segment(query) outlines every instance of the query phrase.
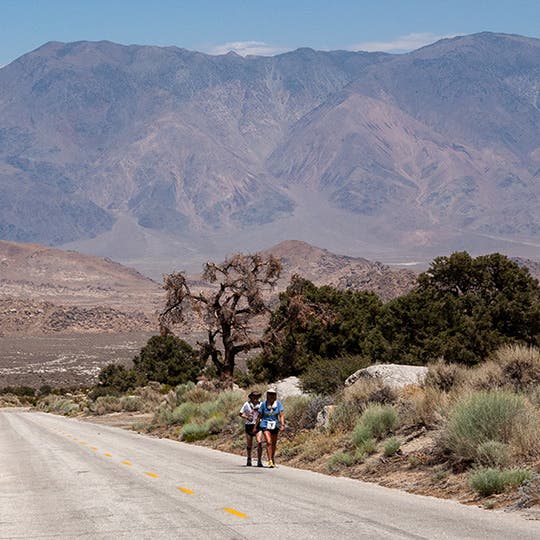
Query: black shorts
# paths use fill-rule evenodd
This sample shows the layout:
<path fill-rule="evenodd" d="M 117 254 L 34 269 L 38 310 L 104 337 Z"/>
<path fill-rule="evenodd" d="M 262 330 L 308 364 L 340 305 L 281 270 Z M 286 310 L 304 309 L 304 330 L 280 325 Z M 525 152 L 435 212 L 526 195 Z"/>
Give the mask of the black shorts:
<path fill-rule="evenodd" d="M 278 428 L 270 429 L 262 428 L 260 429 L 264 432 L 268 432 L 272 434 L 276 434 L 279 433 L 279 426 Z"/>
<path fill-rule="evenodd" d="M 255 424 L 245 424 L 245 433 L 248 435 L 253 436 L 254 434 L 254 432 Z M 260 425 L 256 430 L 255 433 L 261 431 Z"/>

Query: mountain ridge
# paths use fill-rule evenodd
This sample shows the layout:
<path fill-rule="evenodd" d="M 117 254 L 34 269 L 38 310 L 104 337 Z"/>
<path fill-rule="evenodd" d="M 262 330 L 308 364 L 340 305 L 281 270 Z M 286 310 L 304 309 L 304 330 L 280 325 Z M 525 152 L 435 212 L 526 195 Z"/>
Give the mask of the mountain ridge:
<path fill-rule="evenodd" d="M 304 48 L 271 57 L 205 54 L 175 47 L 125 46 L 107 42 L 48 43 L 5 66 L 0 73 L 0 202 L 0 238 L 60 245 L 93 254 L 112 256 L 145 271 L 152 264 L 154 277 L 178 262 L 193 266 L 208 258 L 218 259 L 233 251 L 261 249 L 291 236 L 338 251 L 364 254 L 376 259 L 394 256 L 426 259 L 452 250 L 501 251 L 534 259 L 540 240 L 540 40 L 505 34 L 483 33 L 446 39 L 403 55 L 342 51 L 320 51 Z M 123 255 L 131 236 L 145 239 L 139 255 Z M 113 234 L 123 216 L 130 225 Z"/>

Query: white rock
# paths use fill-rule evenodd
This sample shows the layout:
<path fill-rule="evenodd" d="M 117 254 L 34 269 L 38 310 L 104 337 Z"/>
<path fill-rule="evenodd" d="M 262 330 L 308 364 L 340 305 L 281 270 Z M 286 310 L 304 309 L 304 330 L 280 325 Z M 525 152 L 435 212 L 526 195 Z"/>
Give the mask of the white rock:
<path fill-rule="evenodd" d="M 402 365 L 392 364 L 381 364 L 367 367 L 359 370 L 347 378 L 345 382 L 345 386 L 351 386 L 360 379 L 365 378 L 378 378 L 392 388 L 401 388 L 407 385 L 418 385 L 423 383 L 427 373 L 427 367 L 421 366 Z"/>
<path fill-rule="evenodd" d="M 292 376 L 285 379 L 279 381 L 273 384 L 277 390 L 278 399 L 282 400 L 281 399 L 292 396 L 308 395 L 301 391 L 299 377 Z"/>

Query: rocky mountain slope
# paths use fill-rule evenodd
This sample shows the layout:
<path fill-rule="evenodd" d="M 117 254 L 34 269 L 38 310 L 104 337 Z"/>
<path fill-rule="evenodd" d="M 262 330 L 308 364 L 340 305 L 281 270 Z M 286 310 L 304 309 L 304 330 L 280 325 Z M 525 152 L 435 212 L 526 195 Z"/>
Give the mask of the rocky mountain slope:
<path fill-rule="evenodd" d="M 301 241 L 285 241 L 263 252 L 267 255 L 274 255 L 282 261 L 283 270 L 278 287 L 283 290 L 290 281 L 291 275 L 297 274 L 311 281 L 318 286 L 329 285 L 341 289 L 345 289 L 374 292 L 386 301 L 406 293 L 415 286 L 417 274 L 409 270 L 401 269 L 392 269 L 377 262 L 372 262 L 366 259 L 334 254 L 325 249 L 318 248 Z"/>
<path fill-rule="evenodd" d="M 405 55 L 302 49 L 273 57 L 212 56 L 173 47 L 122 46 L 107 42 L 49 43 L 0 69 L 0 239 L 72 246 L 89 253 L 112 256 L 158 278 L 161 273 L 240 250 L 257 250 L 285 238 L 298 238 L 333 250 L 387 260 L 394 256 L 429 257 L 456 249 L 506 252 L 535 259 L 540 245 L 540 40 L 502 34 L 484 33 L 444 40 Z"/>
<path fill-rule="evenodd" d="M 160 285 L 135 271 L 113 261 L 35 244 L 28 244 L 0 241 L 0 336 L 84 333 L 109 333 L 156 332 L 158 328 L 157 315 L 163 306 L 164 293 Z M 374 291 L 385 301 L 406 292 L 414 285 L 416 274 L 407 270 L 392 270 L 386 266 L 363 259 L 338 255 L 299 241 L 286 241 L 267 250 L 262 254 L 276 256 L 283 261 L 283 273 L 275 293 L 286 288 L 293 274 L 299 274 L 319 285 L 327 284 L 342 288 Z M 194 276 L 194 286 L 201 288 L 208 286 Z M 189 326 L 182 331 L 188 334 L 198 328 Z"/>
<path fill-rule="evenodd" d="M 30 335 L 55 333 L 94 332 L 117 332 L 148 331 L 156 329 L 156 312 L 159 308 L 163 295 L 159 285 L 136 271 L 109 260 L 34 244 L 24 244 L 0 241 L 0 335 L 26 334 Z"/>

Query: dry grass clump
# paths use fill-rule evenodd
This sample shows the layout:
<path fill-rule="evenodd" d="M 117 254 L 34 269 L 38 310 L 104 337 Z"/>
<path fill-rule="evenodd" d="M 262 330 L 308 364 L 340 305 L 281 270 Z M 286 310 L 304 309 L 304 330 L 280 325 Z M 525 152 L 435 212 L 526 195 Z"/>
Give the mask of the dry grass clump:
<path fill-rule="evenodd" d="M 423 388 L 411 385 L 403 388 L 400 392 L 397 406 L 402 425 L 408 428 L 425 427 L 432 429 L 440 425 L 444 417 L 444 413 L 448 408 L 452 398 L 448 394 L 430 386 Z"/>
<path fill-rule="evenodd" d="M 108 414 L 114 412 L 118 412 L 122 411 L 122 404 L 120 398 L 113 396 L 99 396 L 96 400 L 90 409 L 97 415 L 101 415 Z"/>
<path fill-rule="evenodd" d="M 507 386 L 506 381 L 503 376 L 502 370 L 500 365 L 493 361 L 487 361 L 482 364 L 474 368 L 467 370 L 467 379 L 466 386 L 469 390 L 476 391 L 481 391 L 502 390 Z"/>
<path fill-rule="evenodd" d="M 201 387 L 196 386 L 191 389 L 186 391 L 183 395 L 183 401 L 185 402 L 202 403 L 206 401 L 209 401 L 215 397 L 215 393 L 209 392 L 211 391 L 206 390 Z"/>
<path fill-rule="evenodd" d="M 471 370 L 467 370 L 467 386 L 473 390 L 485 390 L 508 389 L 516 391 L 526 391 L 533 390 L 540 385 L 540 350 L 536 347 L 515 344 L 502 346 L 486 362 Z"/>
<path fill-rule="evenodd" d="M 282 402 L 286 413 L 286 425 L 291 429 L 295 431 L 304 428 L 304 417 L 305 417 L 312 398 L 305 396 L 289 396 L 291 397 L 284 398 Z"/>
<path fill-rule="evenodd" d="M 84 395 L 72 396 L 63 396 L 50 394 L 46 396 L 38 402 L 37 407 L 40 410 L 66 416 L 74 416 L 86 410 L 86 398 Z"/>
<path fill-rule="evenodd" d="M 150 412 L 155 410 L 163 400 L 164 396 L 161 391 L 161 386 L 157 383 L 150 383 L 146 386 L 137 388 L 131 394 L 141 399 L 142 405 L 140 410 L 142 410 Z"/>
<path fill-rule="evenodd" d="M 438 360 L 437 362 L 429 365 L 424 384 L 425 388 L 433 388 L 443 392 L 448 392 L 454 388 L 463 384 L 466 379 L 466 369 L 456 364 L 447 363 L 442 360 Z"/>
<path fill-rule="evenodd" d="M 299 460 L 303 462 L 314 462 L 326 455 L 335 452 L 336 446 L 336 441 L 334 438 L 330 437 L 323 433 L 314 432 L 305 440 L 298 455 Z"/>
<path fill-rule="evenodd" d="M 516 391 L 521 391 L 540 384 L 540 350 L 535 347 L 514 344 L 502 347 L 495 352 L 494 357 L 494 362 L 500 365 L 503 377 Z"/>
<path fill-rule="evenodd" d="M 20 399 L 16 396 L 12 394 L 5 394 L 0 396 L 0 408 L 5 407 L 21 407 L 22 405 Z"/>
<path fill-rule="evenodd" d="M 364 378 L 359 380 L 351 386 L 345 388 L 343 392 L 343 397 L 346 402 L 355 404 L 358 410 L 362 410 L 369 403 L 381 404 L 382 405 L 394 403 L 397 399 L 397 392 L 385 383 L 379 378 Z"/>

